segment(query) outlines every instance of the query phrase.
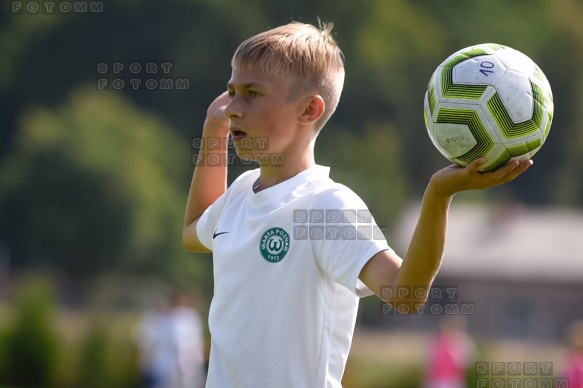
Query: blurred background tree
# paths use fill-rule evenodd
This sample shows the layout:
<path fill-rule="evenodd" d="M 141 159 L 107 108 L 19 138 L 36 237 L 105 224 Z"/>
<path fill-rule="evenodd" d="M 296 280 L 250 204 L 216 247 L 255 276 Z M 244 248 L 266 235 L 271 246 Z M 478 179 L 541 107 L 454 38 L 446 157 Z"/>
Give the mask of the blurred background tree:
<path fill-rule="evenodd" d="M 0 174 L 2 185 L 2 229 L 12 248 L 15 267 L 56 267 L 60 271 L 85 278 L 114 270 L 145 274 L 152 273 L 167 279 L 179 273 L 176 263 L 185 259 L 186 254 L 179 244 L 184 197 L 182 178 L 188 170 L 190 157 L 187 143 L 181 142 L 176 134 L 157 117 L 137 109 L 123 95 L 85 88 L 72 91 L 69 101 L 56 109 L 32 108 L 23 115 L 12 152 L 6 159 Z"/>
<path fill-rule="evenodd" d="M 12 386 L 33 386 L 54 387 L 57 380 L 58 359 L 60 355 L 60 348 L 55 321 L 56 308 L 52 286 L 45 280 L 37 278 L 20 289 L 17 298 L 16 309 L 13 320 L 3 335 L 3 345 L 1 349 L 0 380 L 2 384 L 8 384 Z"/>

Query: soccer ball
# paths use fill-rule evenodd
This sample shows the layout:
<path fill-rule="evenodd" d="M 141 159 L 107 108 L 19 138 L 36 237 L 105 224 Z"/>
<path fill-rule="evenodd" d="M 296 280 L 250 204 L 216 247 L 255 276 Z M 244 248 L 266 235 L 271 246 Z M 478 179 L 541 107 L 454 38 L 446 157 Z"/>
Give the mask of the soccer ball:
<path fill-rule="evenodd" d="M 492 171 L 512 160 L 525 160 L 530 158 L 541 148 L 547 137 L 552 122 L 554 106 L 552 93 L 548 80 L 538 66 L 525 54 L 506 46 L 490 43 L 467 47 L 453 54 L 437 67 L 430 80 L 424 100 L 424 116 L 428 134 L 436 148 L 450 161 L 464 166 L 483 156 L 487 161 L 480 167 L 480 171 Z"/>

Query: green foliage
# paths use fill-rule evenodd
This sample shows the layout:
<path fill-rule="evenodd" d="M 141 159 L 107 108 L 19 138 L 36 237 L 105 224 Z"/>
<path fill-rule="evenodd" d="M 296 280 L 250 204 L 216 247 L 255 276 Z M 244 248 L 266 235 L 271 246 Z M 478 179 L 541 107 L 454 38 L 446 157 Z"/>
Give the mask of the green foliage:
<path fill-rule="evenodd" d="M 583 206 L 583 185 L 580 178 L 583 174 L 583 133 L 581 126 L 583 115 L 581 108 L 583 102 L 579 87 L 583 87 L 583 73 L 580 66 L 583 61 L 583 30 L 581 23 L 581 15 L 583 15 L 583 7 L 580 2 L 569 0 L 560 2 L 553 2 L 550 15 L 558 27 L 560 35 L 549 49 L 553 58 L 562 58 L 564 62 L 562 66 L 554 68 L 549 64 L 544 68 L 550 70 L 553 77 L 549 78 L 555 94 L 556 104 L 555 123 L 548 138 L 552 141 L 553 149 L 545 150 L 553 159 L 554 164 L 549 167 L 549 184 L 542 187 L 543 191 L 550 187 L 547 193 L 549 198 L 553 199 L 556 204 L 572 206 Z"/>
<path fill-rule="evenodd" d="M 382 388 L 396 387 L 403 388 L 415 388 L 423 385 L 423 374 L 422 365 L 410 364 L 396 360 L 390 363 L 385 362 L 381 362 L 377 359 L 369 359 L 364 357 L 356 361 L 349 361 L 347 365 L 346 375 L 343 381 L 343 386 L 348 388 L 353 387 Z"/>
<path fill-rule="evenodd" d="M 391 2 L 390 7 L 385 0 L 370 1 L 369 12 L 366 16 L 367 22 L 356 27 L 352 62 L 358 61 L 358 65 L 352 76 L 356 82 L 348 85 L 352 90 L 345 94 L 345 98 L 350 99 L 355 92 L 357 103 L 364 107 L 358 116 L 361 120 L 357 127 L 366 126 L 378 122 L 391 123 L 395 128 L 395 133 L 400 143 L 403 174 L 409 178 L 413 195 L 420 195 L 427 181 L 426 176 L 444 165 L 442 157 L 436 151 L 429 140 L 424 126 L 422 109 L 423 97 L 430 77 L 434 69 L 439 63 L 447 45 L 446 32 L 443 25 L 436 19 L 418 2 L 400 0 Z"/>
<path fill-rule="evenodd" d="M 364 129 L 361 137 L 340 128 L 325 128 L 321 134 L 316 149 L 319 163 L 331 166 L 331 177 L 336 181 L 346 185 L 356 192 L 368 206 L 379 226 L 391 228 L 398 214 L 400 208 L 405 202 L 405 185 L 399 149 L 399 142 L 393 128 L 381 124 Z"/>
<path fill-rule="evenodd" d="M 108 364 L 109 360 L 108 355 L 108 334 L 104 327 L 92 324 L 84 342 L 82 345 L 81 352 L 79 361 L 78 374 L 79 387 L 93 388 L 106 387 L 111 387 L 112 383 L 111 368 Z"/>
<path fill-rule="evenodd" d="M 176 261 L 186 256 L 179 243 L 180 239 L 185 192 L 182 181 L 190 172 L 190 157 L 187 144 L 179 140 L 165 124 L 152 115 L 140 111 L 118 94 L 85 88 L 75 91 L 68 102 L 56 111 L 37 107 L 23 115 L 21 130 L 7 162 L 0 171 L 0 182 L 5 189 L 0 196 L 3 216 L 0 225 L 15 253 L 16 265 L 59 265 L 60 269 L 76 275 L 94 275 L 114 267 L 140 271 L 155 270 L 167 275 Z"/>
<path fill-rule="evenodd" d="M 2 326 L 0 330 L 0 387 L 87 388 L 96 387 L 129 388 L 138 386 L 137 352 L 131 338 L 131 328 L 138 315 L 124 312 L 90 313 L 71 312 L 56 304 L 54 294 L 54 284 L 49 278 L 37 275 L 19 283 L 17 295 L 11 307 L 2 309 Z"/>
<path fill-rule="evenodd" d="M 44 283 L 30 283 L 30 284 L 23 288 L 16 303 L 16 308 L 14 320 L 3 336 L 3 351 L 2 364 L 0 368 L 0 384 L 12 385 L 22 387 L 49 387 L 54 386 L 59 354 L 59 345 L 55 327 L 55 307 L 52 295 L 51 288 Z"/>
<path fill-rule="evenodd" d="M 75 381 L 70 385 L 80 388 L 100 388 L 104 387 L 119 388 L 126 388 L 137 387 L 139 382 L 137 356 L 134 345 L 131 341 L 130 328 L 124 325 L 125 318 L 123 314 L 104 314 L 100 315 L 91 314 L 87 330 L 77 355 L 74 377 Z"/>

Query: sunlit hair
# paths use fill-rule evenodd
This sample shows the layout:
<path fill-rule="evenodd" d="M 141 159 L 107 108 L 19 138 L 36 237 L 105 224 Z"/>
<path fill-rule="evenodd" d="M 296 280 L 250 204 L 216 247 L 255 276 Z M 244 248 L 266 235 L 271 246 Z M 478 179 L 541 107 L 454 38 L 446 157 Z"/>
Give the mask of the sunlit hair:
<path fill-rule="evenodd" d="M 296 22 L 288 24 L 263 32 L 244 41 L 235 52 L 231 64 L 233 69 L 249 71 L 258 69 L 266 76 L 288 80 L 290 87 L 290 93 L 287 99 L 294 100 L 309 93 L 317 93 L 322 97 L 325 103 L 325 110 L 318 123 L 318 130 L 326 123 L 338 105 L 344 82 L 344 56 L 332 35 L 333 23 L 320 23 L 319 29 L 313 25 Z"/>

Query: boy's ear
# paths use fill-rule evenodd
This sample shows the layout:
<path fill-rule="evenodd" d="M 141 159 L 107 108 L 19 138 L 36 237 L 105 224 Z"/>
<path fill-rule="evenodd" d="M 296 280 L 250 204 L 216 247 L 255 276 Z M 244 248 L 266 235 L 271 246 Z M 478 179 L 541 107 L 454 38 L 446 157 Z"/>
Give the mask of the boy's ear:
<path fill-rule="evenodd" d="M 325 103 L 323 99 L 320 95 L 311 95 L 313 96 L 306 97 L 302 106 L 303 110 L 300 114 L 298 120 L 303 124 L 310 124 L 316 121 L 323 115 L 325 108 Z"/>

